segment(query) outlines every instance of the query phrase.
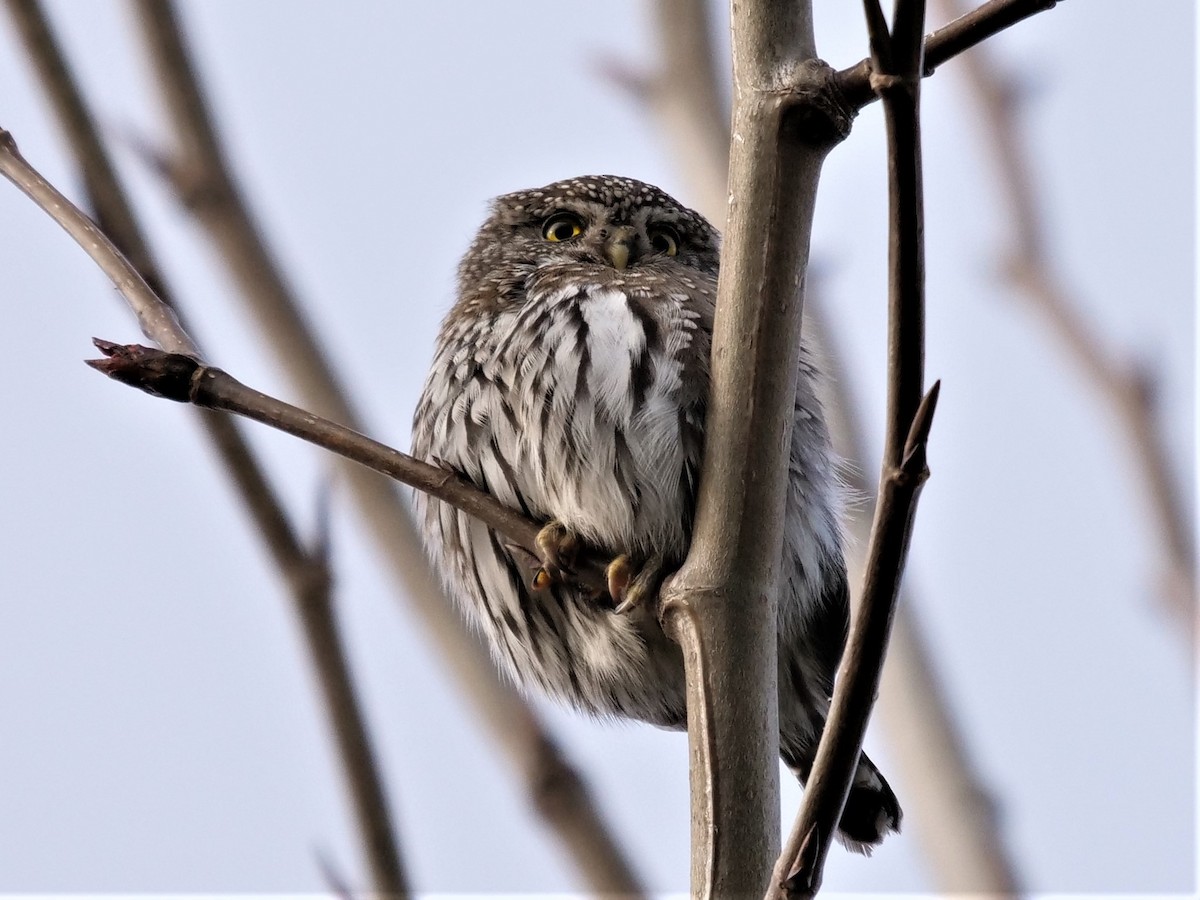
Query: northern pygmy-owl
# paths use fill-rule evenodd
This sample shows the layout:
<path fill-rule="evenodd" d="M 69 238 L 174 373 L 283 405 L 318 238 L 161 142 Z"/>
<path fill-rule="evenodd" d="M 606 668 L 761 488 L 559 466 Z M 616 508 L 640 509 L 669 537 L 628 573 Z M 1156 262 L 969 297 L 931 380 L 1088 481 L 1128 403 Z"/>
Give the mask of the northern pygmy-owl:
<path fill-rule="evenodd" d="M 667 571 L 683 562 L 689 543 L 703 441 L 720 236 L 706 220 L 654 187 L 625 177 L 584 177 L 499 197 L 460 265 L 458 298 L 443 324 L 414 421 L 413 453 L 450 468 L 534 520 L 547 521 L 549 559 L 541 570 L 472 517 L 418 493 L 418 512 L 434 562 L 468 614 L 489 639 L 498 663 L 516 680 L 593 714 L 618 714 L 676 730 L 686 727 L 684 673 L 680 649 L 663 635 L 651 603 L 618 612 L 611 597 L 581 589 L 562 577 L 554 547 L 567 548 L 575 537 L 624 560 L 657 560 Z M 802 346 L 790 454 L 790 472 L 778 609 L 780 756 L 803 782 L 810 770 L 848 628 L 848 593 L 840 527 L 840 488 L 809 352 Z M 864 754 L 839 825 L 839 837 L 852 849 L 867 850 L 900 825 L 901 813 L 895 795 Z"/>

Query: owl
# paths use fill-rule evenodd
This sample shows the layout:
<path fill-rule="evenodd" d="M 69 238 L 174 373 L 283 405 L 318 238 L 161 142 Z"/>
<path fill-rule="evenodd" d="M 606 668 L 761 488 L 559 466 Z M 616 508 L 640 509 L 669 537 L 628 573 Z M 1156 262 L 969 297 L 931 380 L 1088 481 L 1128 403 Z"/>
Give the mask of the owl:
<path fill-rule="evenodd" d="M 682 652 L 661 630 L 652 603 L 630 602 L 635 592 L 655 592 L 654 574 L 678 569 L 689 547 L 703 446 L 720 238 L 708 221 L 653 186 L 625 177 L 591 175 L 499 197 L 459 266 L 457 299 L 441 327 L 432 364 L 413 421 L 413 454 L 458 472 L 503 503 L 546 525 L 539 537 L 540 558 L 515 548 L 475 519 L 442 502 L 418 494 L 418 517 L 432 560 L 471 621 L 486 635 L 499 666 L 518 682 L 594 715 L 628 717 L 675 730 L 687 727 Z M 840 526 L 841 487 L 816 387 L 818 379 L 810 351 L 801 349 L 792 433 L 778 606 L 780 756 L 803 783 L 810 771 L 848 629 L 848 589 Z M 866 852 L 900 824 L 901 810 L 890 787 L 864 753 L 839 824 L 838 837 L 852 849 Z M 571 556 L 582 543 L 614 557 L 606 593 L 582 588 L 570 579 Z"/>

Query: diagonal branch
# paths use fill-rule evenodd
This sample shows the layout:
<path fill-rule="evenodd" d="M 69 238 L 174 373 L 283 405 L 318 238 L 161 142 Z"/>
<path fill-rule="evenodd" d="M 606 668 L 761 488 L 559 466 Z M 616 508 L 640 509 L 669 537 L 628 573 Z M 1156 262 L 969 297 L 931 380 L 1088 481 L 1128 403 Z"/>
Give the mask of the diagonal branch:
<path fill-rule="evenodd" d="M 1017 868 L 1002 837 L 991 792 L 975 767 L 965 735 L 961 732 L 924 633 L 910 577 L 900 585 L 882 680 L 880 710 L 892 759 L 910 799 L 905 804 L 906 821 L 914 821 L 938 891 L 1009 898 L 1018 892 Z M 830 427 L 836 449 L 848 460 L 866 459 L 865 441 L 846 377 L 838 374 L 836 361 L 844 356 L 828 345 L 821 346 L 830 372 Z M 856 464 L 844 472 L 851 492 L 865 500 L 847 519 L 852 538 L 848 543 L 847 554 L 855 605 L 861 595 L 866 553 L 871 541 L 871 525 L 877 509 L 876 484 L 871 484 Z M 824 325 L 819 291 L 811 287 L 805 328 L 829 341 L 830 330 Z"/>
<path fill-rule="evenodd" d="M 347 654 L 340 634 L 332 600 L 332 582 L 326 541 L 307 549 L 281 511 L 278 500 L 261 467 L 252 456 L 248 443 L 224 413 L 203 413 L 204 417 L 221 423 L 209 429 L 223 459 L 230 460 L 229 470 L 280 571 L 284 574 L 298 612 L 332 728 L 353 811 L 375 892 L 386 897 L 409 897 L 407 876 L 400 856 L 383 781 L 371 744 L 365 715 L 355 689 Z"/>
<path fill-rule="evenodd" d="M 539 719 L 516 689 L 499 678 L 479 637 L 464 625 L 429 568 L 408 510 L 386 480 L 348 462 L 340 469 L 397 590 L 411 602 L 478 715 L 523 778 L 530 803 L 559 838 L 588 884 L 595 890 L 637 895 L 642 892 L 626 858 L 602 822 L 580 777 L 562 756 Z M 311 411 L 362 433 L 369 431 L 350 401 L 249 210 L 226 159 L 205 98 L 188 53 L 176 12 L 169 0 L 134 0 L 133 4 L 178 143 L 178 155 L 171 169 L 182 198 L 224 259 L 276 357 Z"/>
<path fill-rule="evenodd" d="M 1053 9 L 1061 0 L 989 0 L 977 8 L 963 13 L 945 26 L 933 32 L 927 38 L 925 52 L 924 75 L 929 76 L 943 63 L 1010 27 L 1035 14 Z"/>
<path fill-rule="evenodd" d="M 827 852 L 855 772 L 866 727 L 878 688 L 920 489 L 928 476 L 926 446 L 939 389 L 937 382 L 922 398 L 924 373 L 924 257 L 919 105 L 923 44 L 924 0 L 897 0 L 890 35 L 878 0 L 863 0 L 873 53 L 871 84 L 883 101 L 888 143 L 889 207 L 889 289 L 888 408 L 883 468 L 863 590 L 839 670 L 830 709 L 800 811 L 775 870 L 768 897 L 812 897 L 820 887 Z"/>
<path fill-rule="evenodd" d="M 333 613 L 330 568 L 325 548 L 305 549 L 261 466 L 235 422 L 225 413 L 204 411 L 199 416 L 207 438 L 224 465 L 286 583 L 300 619 L 332 729 L 374 890 L 382 896 L 407 897 L 408 887 L 381 776 L 371 748 L 365 720 L 354 686 Z M 97 129 L 38 0 L 7 0 L 8 8 L 52 104 L 83 175 L 86 190 L 102 228 L 125 253 L 136 270 L 174 308 L 140 226 L 101 141 Z M 183 333 L 163 335 L 183 347 L 191 345 Z"/>
<path fill-rule="evenodd" d="M 1131 361 L 1126 354 L 1107 344 L 1082 316 L 1061 273 L 1057 271 L 1045 243 L 1042 218 L 1032 185 L 1032 158 L 1022 142 L 1014 94 L 987 56 L 979 52 L 965 55 L 962 69 L 983 113 L 980 119 L 1009 209 L 1013 245 L 1003 271 L 1030 302 L 1044 326 L 1091 383 L 1098 400 L 1107 401 L 1116 436 L 1129 446 L 1134 476 L 1142 480 L 1152 529 L 1157 533 L 1164 574 L 1162 596 L 1189 644 L 1194 640 L 1197 592 L 1194 527 L 1179 499 L 1187 495 L 1171 467 L 1166 439 L 1154 405 L 1156 374 L 1148 364 Z M 961 5 L 953 0 L 942 0 L 947 15 L 957 15 Z"/>
<path fill-rule="evenodd" d="M 973 11 L 962 16 L 926 37 L 924 47 L 923 77 L 929 77 L 941 64 L 1005 29 L 1039 12 L 1051 9 L 1061 0 L 990 0 Z M 872 60 L 868 58 L 838 73 L 838 82 L 848 104 L 857 109 L 872 103 L 878 96 L 871 86 Z"/>
<path fill-rule="evenodd" d="M 927 479 L 926 446 L 940 385 L 937 381 L 922 401 L 903 446 L 901 465 L 887 469 L 881 480 L 869 554 L 866 561 L 864 588 L 840 667 L 831 708 L 806 789 L 801 810 L 780 856 L 768 897 L 793 899 L 815 896 L 821 884 L 824 862 L 856 768 L 865 731 L 876 696 L 920 490 Z"/>
<path fill-rule="evenodd" d="M 155 396 L 211 410 L 220 410 L 238 415 L 290 434 L 443 501 L 476 518 L 531 557 L 538 555 L 537 534 L 543 525 L 506 506 L 458 474 L 393 449 L 345 427 L 250 388 L 222 370 L 182 354 L 174 354 L 139 345 L 122 345 L 95 338 L 93 342 L 106 358 L 86 362 L 113 379 Z M 605 568 L 609 561 L 586 550 L 574 573 L 582 585 L 598 591 L 606 589 Z"/>

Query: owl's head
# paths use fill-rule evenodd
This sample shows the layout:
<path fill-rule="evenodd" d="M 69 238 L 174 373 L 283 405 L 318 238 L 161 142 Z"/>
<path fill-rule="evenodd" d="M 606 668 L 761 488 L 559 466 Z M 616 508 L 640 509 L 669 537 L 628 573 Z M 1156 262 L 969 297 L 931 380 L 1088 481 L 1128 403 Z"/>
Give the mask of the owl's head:
<path fill-rule="evenodd" d="M 599 275 L 624 272 L 631 276 L 640 269 L 665 274 L 672 270 L 716 276 L 719 258 L 719 234 L 704 218 L 652 185 L 628 178 L 608 175 L 580 177 L 498 197 L 459 269 L 461 298 L 484 291 L 498 297 L 513 292 L 537 268 L 572 263 Z"/>

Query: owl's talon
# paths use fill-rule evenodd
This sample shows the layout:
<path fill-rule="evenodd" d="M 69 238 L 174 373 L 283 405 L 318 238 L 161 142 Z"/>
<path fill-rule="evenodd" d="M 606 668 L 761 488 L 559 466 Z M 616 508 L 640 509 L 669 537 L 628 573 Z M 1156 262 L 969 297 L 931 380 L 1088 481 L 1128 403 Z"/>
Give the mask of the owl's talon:
<path fill-rule="evenodd" d="M 626 553 L 613 560 L 607 568 L 606 573 L 610 595 L 616 604 L 615 609 L 616 614 L 624 615 L 654 599 L 657 595 L 666 574 L 665 562 L 661 554 L 654 554 L 639 567 Z"/>
<path fill-rule="evenodd" d="M 638 605 L 634 600 L 627 597 L 627 598 L 618 603 L 614 610 L 617 615 L 625 615 L 632 611 Z"/>
<path fill-rule="evenodd" d="M 630 556 L 626 554 L 622 554 L 611 561 L 606 569 L 606 578 L 609 595 L 616 604 L 618 612 L 625 612 L 622 608 L 625 596 L 637 572 L 636 566 Z"/>
<path fill-rule="evenodd" d="M 545 573 L 542 567 L 540 558 L 523 547 L 514 543 L 508 542 L 503 545 L 520 567 L 531 573 L 529 579 L 528 585 L 531 590 L 539 590 L 548 585 L 549 581 L 549 573 Z M 542 581 L 543 573 L 546 580 Z"/>
<path fill-rule="evenodd" d="M 575 563 L 583 541 L 558 520 L 552 520 L 540 530 L 536 538 L 536 542 L 541 555 L 541 568 L 534 574 L 533 585 L 535 590 L 544 588 L 555 582 L 566 581 L 573 573 Z"/>

